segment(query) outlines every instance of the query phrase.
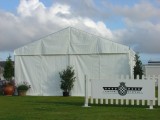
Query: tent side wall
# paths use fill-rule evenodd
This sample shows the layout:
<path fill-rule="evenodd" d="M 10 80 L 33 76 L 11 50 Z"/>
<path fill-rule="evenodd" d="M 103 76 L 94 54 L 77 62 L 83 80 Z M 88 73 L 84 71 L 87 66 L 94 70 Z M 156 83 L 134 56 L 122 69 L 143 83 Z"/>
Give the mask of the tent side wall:
<path fill-rule="evenodd" d="M 20 83 L 18 82 L 27 81 L 30 85 L 31 83 L 31 88 L 28 93 L 28 95 L 32 95 L 51 96 L 60 96 L 62 95 L 62 91 L 60 88 L 60 83 L 59 72 L 66 68 L 67 65 L 70 65 L 74 67 L 76 74 L 76 82 L 74 83 L 74 87 L 72 91 L 72 95 L 75 96 L 83 96 L 84 94 L 84 75 L 86 74 L 91 78 L 103 79 L 108 76 L 113 75 L 129 74 L 129 64 L 125 63 L 129 63 L 128 54 L 104 54 L 102 55 L 63 55 L 41 56 L 15 56 L 15 67 L 16 71 L 15 76 L 16 82 Z"/>
<path fill-rule="evenodd" d="M 130 70 L 129 63 L 128 54 L 105 54 L 101 55 L 73 55 L 69 56 L 71 57 L 70 65 L 73 65 L 75 69 L 76 73 L 77 81 L 73 84 L 75 85 L 73 89 L 72 94 L 74 96 L 84 96 L 84 76 L 85 74 L 88 75 L 89 78 L 98 79 L 96 80 L 103 79 L 104 79 L 109 76 L 122 75 L 128 75 L 130 74 Z"/>
<path fill-rule="evenodd" d="M 31 94 L 34 95 L 40 95 L 41 85 L 41 74 L 39 73 L 43 72 L 40 70 L 42 70 L 40 64 L 41 64 L 41 60 L 40 56 L 15 56 L 15 76 L 16 84 L 20 84 L 24 82 L 29 82 L 27 83 L 31 85 L 31 91 L 32 89 Z"/>
<path fill-rule="evenodd" d="M 31 85 L 31 89 L 29 90 L 27 94 L 30 95 L 37 95 L 44 96 L 42 95 L 49 96 L 51 95 L 58 96 L 61 94 L 60 85 L 59 71 L 60 71 L 65 68 L 68 64 L 68 56 L 64 56 L 66 55 L 62 56 L 15 56 L 15 79 L 17 83 L 22 83 L 20 82 L 26 81 Z"/>

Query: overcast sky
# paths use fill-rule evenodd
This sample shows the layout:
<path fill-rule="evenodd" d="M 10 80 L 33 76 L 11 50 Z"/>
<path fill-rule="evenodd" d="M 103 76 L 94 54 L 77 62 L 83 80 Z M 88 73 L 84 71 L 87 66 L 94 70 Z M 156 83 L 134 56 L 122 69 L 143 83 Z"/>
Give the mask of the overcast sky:
<path fill-rule="evenodd" d="M 13 54 L 13 50 L 24 45 L 36 40 L 44 36 L 57 31 L 68 26 L 72 26 L 91 33 L 104 37 L 107 39 L 124 44 L 131 47 L 135 51 L 140 53 L 141 58 L 144 63 L 151 59 L 154 60 L 160 60 L 160 0 L 19 0 L 0 0 L 0 60 L 5 60 L 8 54 Z"/>

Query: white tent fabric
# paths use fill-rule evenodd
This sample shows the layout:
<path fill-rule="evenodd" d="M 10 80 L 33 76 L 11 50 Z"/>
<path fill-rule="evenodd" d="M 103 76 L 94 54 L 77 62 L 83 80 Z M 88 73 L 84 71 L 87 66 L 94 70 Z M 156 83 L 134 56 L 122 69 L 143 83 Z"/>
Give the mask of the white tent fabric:
<path fill-rule="evenodd" d="M 35 42 L 17 49 L 14 51 L 15 59 L 15 79 L 18 84 L 23 81 L 27 81 L 30 85 L 31 83 L 31 88 L 27 94 L 30 95 L 55 96 L 62 95 L 62 91 L 60 88 L 60 83 L 59 72 L 66 68 L 67 65 L 70 65 L 74 67 L 76 74 L 76 79 L 73 90 L 72 89 L 71 95 L 76 96 L 84 96 L 84 75 L 87 74 L 91 78 L 97 78 L 101 79 L 111 75 L 132 75 L 133 71 L 134 59 L 134 52 L 126 46 L 108 40 L 85 32 L 71 27 L 67 27 L 69 28 L 64 29 L 53 34 L 47 36 Z"/>

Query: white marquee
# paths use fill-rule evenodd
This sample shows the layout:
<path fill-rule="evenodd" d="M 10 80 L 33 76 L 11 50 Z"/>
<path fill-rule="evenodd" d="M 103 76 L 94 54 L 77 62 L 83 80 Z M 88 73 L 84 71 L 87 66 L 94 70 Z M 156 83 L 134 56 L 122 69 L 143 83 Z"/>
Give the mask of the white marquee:
<path fill-rule="evenodd" d="M 76 80 L 74 84 L 74 87 L 71 93 L 74 96 L 84 96 L 84 74 L 88 75 L 92 78 L 96 78 L 100 79 L 104 78 L 109 75 L 115 75 L 113 74 L 119 75 L 123 74 L 124 75 L 128 75 L 132 76 L 134 63 L 134 52 L 127 46 L 119 44 L 101 37 L 99 37 L 71 27 L 69 27 L 55 33 L 49 35 L 37 41 L 17 49 L 14 51 L 15 61 L 15 79 L 17 83 L 24 81 L 30 82 L 28 83 L 31 84 L 31 88 L 27 94 L 31 95 L 57 96 L 62 95 L 62 91 L 60 88 L 60 83 L 59 72 L 66 68 L 67 65 L 70 65 L 74 67 L 76 74 Z"/>

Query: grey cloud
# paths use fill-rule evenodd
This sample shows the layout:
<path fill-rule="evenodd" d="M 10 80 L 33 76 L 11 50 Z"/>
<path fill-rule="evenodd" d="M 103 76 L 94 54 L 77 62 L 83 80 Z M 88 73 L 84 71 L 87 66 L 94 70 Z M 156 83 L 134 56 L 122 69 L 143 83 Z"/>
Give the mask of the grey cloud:
<path fill-rule="evenodd" d="M 143 21 L 148 20 L 159 19 L 160 21 L 160 11 L 159 7 L 157 7 L 154 5 L 146 1 L 143 1 L 138 4 L 134 4 L 136 5 L 130 7 L 128 6 L 118 6 L 110 5 L 110 7 L 113 12 L 113 14 L 121 16 L 129 19 L 135 22 Z"/>
<path fill-rule="evenodd" d="M 115 40 L 118 40 L 124 44 L 128 45 L 134 49 L 136 51 L 142 53 L 159 53 L 160 51 L 160 33 L 160 24 L 156 25 L 149 23 L 140 23 L 144 25 L 140 25 L 140 24 L 128 27 L 127 29 L 114 31 Z"/>
<path fill-rule="evenodd" d="M 70 5 L 72 10 L 72 16 L 76 17 L 80 16 L 82 17 L 86 17 L 96 20 L 107 20 L 105 19 L 109 18 L 110 14 L 107 12 L 102 4 L 104 4 L 100 1 L 92 0 L 58 0 L 58 2 L 58 3 Z M 53 3 L 56 3 L 57 1 L 57 0 L 53 0 Z"/>

